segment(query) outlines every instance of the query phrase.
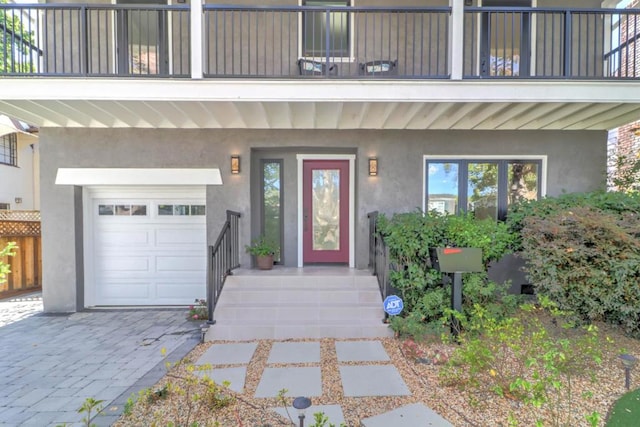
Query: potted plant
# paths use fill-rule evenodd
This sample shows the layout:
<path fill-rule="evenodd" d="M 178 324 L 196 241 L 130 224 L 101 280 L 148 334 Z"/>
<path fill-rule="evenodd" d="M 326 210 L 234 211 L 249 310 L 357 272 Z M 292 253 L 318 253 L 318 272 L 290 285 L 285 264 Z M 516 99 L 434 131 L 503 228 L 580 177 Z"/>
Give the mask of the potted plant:
<path fill-rule="evenodd" d="M 278 249 L 277 245 L 263 235 L 258 238 L 253 240 L 251 245 L 246 245 L 246 252 L 252 255 L 256 256 L 256 262 L 259 269 L 264 270 L 270 270 L 273 266 L 274 255 Z"/>

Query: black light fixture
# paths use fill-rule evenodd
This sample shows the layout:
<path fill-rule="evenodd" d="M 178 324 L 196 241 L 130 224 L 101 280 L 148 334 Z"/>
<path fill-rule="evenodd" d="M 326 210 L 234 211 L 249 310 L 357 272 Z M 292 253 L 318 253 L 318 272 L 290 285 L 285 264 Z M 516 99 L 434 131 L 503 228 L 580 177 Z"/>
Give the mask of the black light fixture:
<path fill-rule="evenodd" d="M 369 176 L 377 176 L 378 174 L 378 159 L 375 157 L 370 157 L 368 163 L 368 170 Z"/>
<path fill-rule="evenodd" d="M 465 0 L 464 3 L 465 6 L 472 6 L 472 0 Z"/>
<path fill-rule="evenodd" d="M 239 174 L 240 172 L 240 156 L 238 155 L 232 155 L 231 158 L 231 173 L 234 174 Z"/>
<path fill-rule="evenodd" d="M 625 386 L 628 391 L 630 388 L 630 371 L 637 365 L 638 359 L 632 355 L 628 354 L 622 354 L 618 357 L 621 359 L 625 372 Z"/>
<path fill-rule="evenodd" d="M 299 418 L 299 427 L 304 427 L 305 412 L 311 405 L 311 401 L 309 398 L 300 396 L 294 399 L 293 403 L 293 407 L 298 410 Z"/>

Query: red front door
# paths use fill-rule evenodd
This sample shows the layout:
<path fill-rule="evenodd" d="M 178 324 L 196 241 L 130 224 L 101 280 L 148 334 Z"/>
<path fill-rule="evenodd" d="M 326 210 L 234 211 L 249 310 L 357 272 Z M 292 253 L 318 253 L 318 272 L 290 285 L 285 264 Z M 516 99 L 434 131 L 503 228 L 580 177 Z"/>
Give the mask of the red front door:
<path fill-rule="evenodd" d="M 304 160 L 303 165 L 303 263 L 349 263 L 349 160 Z"/>

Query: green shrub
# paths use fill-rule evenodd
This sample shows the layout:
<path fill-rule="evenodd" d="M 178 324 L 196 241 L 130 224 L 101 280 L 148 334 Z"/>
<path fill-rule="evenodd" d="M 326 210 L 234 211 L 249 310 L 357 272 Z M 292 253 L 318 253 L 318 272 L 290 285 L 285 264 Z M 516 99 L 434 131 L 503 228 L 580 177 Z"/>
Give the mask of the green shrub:
<path fill-rule="evenodd" d="M 578 332 L 565 323 L 565 314 L 556 309 L 548 300 L 543 299 L 543 306 L 548 306 L 549 312 L 540 306 L 531 304 L 523 305 L 515 315 L 502 318 L 495 317 L 482 306 L 478 304 L 468 311 L 466 316 L 459 316 L 464 328 L 458 338 L 459 344 L 446 365 L 440 372 L 441 379 L 444 385 L 457 387 L 467 393 L 472 403 L 478 403 L 487 392 L 495 393 L 501 397 L 522 402 L 539 416 L 541 425 L 543 417 L 553 426 L 575 425 L 572 419 L 575 411 L 573 407 L 576 400 L 588 398 L 589 393 L 578 394 L 572 392 L 572 378 L 593 379 L 602 359 L 602 345 L 595 327 L 589 326 Z M 583 418 L 599 418 L 599 414 L 583 414 Z"/>
<path fill-rule="evenodd" d="M 608 212 L 614 214 L 633 213 L 640 212 L 640 193 L 606 192 L 592 192 L 590 193 L 573 193 L 537 200 L 522 201 L 510 207 L 506 223 L 517 239 L 514 246 L 515 251 L 523 250 L 519 236 L 524 225 L 524 220 L 529 217 L 546 218 L 560 214 L 577 207 L 589 207 L 599 211 Z"/>
<path fill-rule="evenodd" d="M 15 242 L 9 242 L 6 247 L 0 249 L 0 285 L 6 281 L 7 277 L 10 272 L 9 264 L 2 260 L 6 257 L 11 256 L 15 256 L 15 250 L 17 247 Z"/>
<path fill-rule="evenodd" d="M 392 328 L 401 335 L 412 335 L 420 331 L 420 323 L 431 323 L 430 327 L 425 329 L 437 330 L 436 326 L 442 321 L 444 309 L 450 305 L 450 286 L 443 286 L 443 274 L 433 268 L 430 256 L 430 249 L 437 247 L 477 247 L 482 249 L 484 266 L 488 267 L 489 263 L 501 259 L 504 255 L 511 253 L 516 237 L 505 224 L 490 219 L 477 221 L 472 215 L 450 216 L 442 216 L 435 213 L 424 214 L 417 212 L 397 214 L 390 219 L 380 216 L 379 229 L 389 249 L 390 261 L 393 267 L 389 274 L 391 284 L 398 292 L 403 299 L 405 308 L 401 318 L 392 319 Z M 463 274 L 463 307 L 470 307 L 477 303 L 489 305 L 496 314 L 514 305 L 514 297 L 505 295 L 508 287 L 489 282 L 487 272 Z M 503 305 L 503 299 L 510 304 Z"/>
<path fill-rule="evenodd" d="M 597 208 L 591 202 L 584 207 L 565 208 L 558 206 L 544 216 L 530 216 L 522 220 L 522 247 L 527 263 L 526 272 L 537 293 L 548 297 L 559 305 L 561 309 L 573 311 L 583 321 L 599 320 L 621 325 L 628 334 L 640 335 L 640 290 L 637 285 L 640 280 L 640 241 L 638 237 L 640 226 L 639 206 L 635 197 L 618 194 L 614 196 L 597 196 Z M 614 206 L 609 203 L 615 200 L 622 204 Z M 590 202 L 594 199 L 584 198 Z"/>

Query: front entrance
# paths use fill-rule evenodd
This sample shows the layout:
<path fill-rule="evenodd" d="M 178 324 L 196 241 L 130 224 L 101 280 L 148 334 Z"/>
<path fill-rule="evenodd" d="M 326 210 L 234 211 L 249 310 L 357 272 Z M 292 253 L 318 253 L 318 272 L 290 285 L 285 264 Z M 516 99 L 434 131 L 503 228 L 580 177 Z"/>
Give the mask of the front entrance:
<path fill-rule="evenodd" d="M 302 214 L 303 242 L 303 263 L 349 263 L 349 224 L 350 210 L 349 183 L 350 177 L 349 160 L 314 160 L 303 160 L 303 210 Z"/>

